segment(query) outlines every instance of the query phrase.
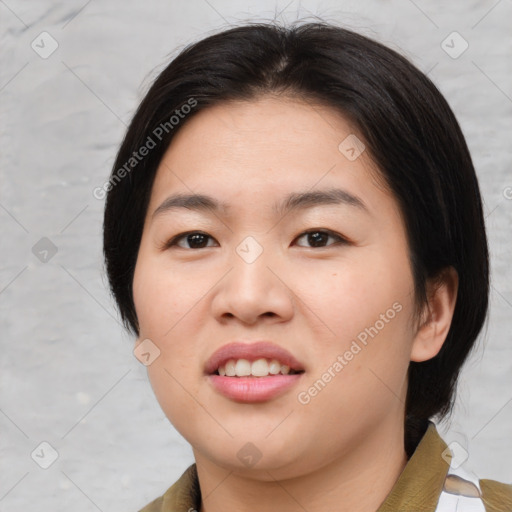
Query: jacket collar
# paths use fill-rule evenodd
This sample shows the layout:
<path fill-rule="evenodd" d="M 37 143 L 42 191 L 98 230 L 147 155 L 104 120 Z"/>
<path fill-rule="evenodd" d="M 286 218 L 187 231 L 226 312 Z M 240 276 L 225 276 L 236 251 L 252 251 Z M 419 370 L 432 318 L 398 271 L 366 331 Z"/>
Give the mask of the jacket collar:
<path fill-rule="evenodd" d="M 430 422 L 428 428 L 393 488 L 379 508 L 377 512 L 393 512 L 409 510 L 435 510 L 440 495 L 443 489 L 445 479 L 450 465 L 451 455 L 446 452 L 447 445 L 440 437 L 434 424 Z"/>

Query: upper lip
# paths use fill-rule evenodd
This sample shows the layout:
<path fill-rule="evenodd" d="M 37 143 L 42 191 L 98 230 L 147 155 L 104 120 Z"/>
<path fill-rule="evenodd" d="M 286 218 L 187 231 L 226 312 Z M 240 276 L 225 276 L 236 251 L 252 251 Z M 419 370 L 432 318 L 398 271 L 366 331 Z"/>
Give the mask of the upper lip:
<path fill-rule="evenodd" d="M 231 359 L 245 359 L 251 361 L 263 358 L 268 359 L 277 359 L 280 363 L 288 366 L 295 371 L 303 371 L 304 367 L 289 351 L 271 342 L 263 341 L 249 343 L 237 342 L 230 343 L 223 346 L 216 350 L 208 360 L 205 367 L 205 372 L 210 375 L 216 372 L 219 367 L 225 365 L 225 363 Z"/>

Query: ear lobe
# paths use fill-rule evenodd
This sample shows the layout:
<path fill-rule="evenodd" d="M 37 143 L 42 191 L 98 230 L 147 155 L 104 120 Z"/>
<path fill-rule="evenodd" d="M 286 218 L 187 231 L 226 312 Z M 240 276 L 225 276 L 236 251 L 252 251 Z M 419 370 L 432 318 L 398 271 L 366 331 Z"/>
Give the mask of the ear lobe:
<path fill-rule="evenodd" d="M 450 328 L 456 303 L 458 288 L 458 275 L 456 271 L 453 267 L 448 267 L 441 271 L 439 275 L 427 281 L 427 291 L 428 303 L 425 307 L 423 318 L 414 338 L 411 350 L 411 361 L 418 362 L 422 362 L 431 359 L 437 355 L 446 339 Z"/>

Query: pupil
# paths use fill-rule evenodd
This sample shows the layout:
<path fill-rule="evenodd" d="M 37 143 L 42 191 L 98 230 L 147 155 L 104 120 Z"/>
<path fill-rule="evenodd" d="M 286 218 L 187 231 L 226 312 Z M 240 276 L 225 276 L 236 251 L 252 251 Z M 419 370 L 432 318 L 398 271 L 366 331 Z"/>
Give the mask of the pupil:
<path fill-rule="evenodd" d="M 328 235 L 325 233 L 318 232 L 308 233 L 309 242 L 312 246 L 317 247 L 322 245 L 327 241 Z"/>
<path fill-rule="evenodd" d="M 206 236 L 202 234 L 192 234 L 187 236 L 190 247 L 199 248 L 206 246 Z"/>

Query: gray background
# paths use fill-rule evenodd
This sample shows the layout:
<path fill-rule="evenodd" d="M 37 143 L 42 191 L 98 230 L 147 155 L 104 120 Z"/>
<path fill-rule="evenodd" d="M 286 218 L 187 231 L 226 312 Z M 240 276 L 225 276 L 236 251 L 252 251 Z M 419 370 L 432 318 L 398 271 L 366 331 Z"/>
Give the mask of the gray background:
<path fill-rule="evenodd" d="M 47 2 L 0 0 L 2 64 L 0 71 L 2 133 L 0 219 L 2 232 L 0 284 L 1 319 L 0 408 L 0 510 L 135 511 L 164 491 L 193 460 L 191 449 L 167 421 L 154 397 L 143 365 L 132 355 L 133 341 L 122 329 L 107 289 L 101 256 L 102 202 L 91 193 L 107 179 L 116 151 L 131 116 L 156 72 L 183 46 L 233 23 L 256 19 L 290 22 L 298 18 L 320 16 L 378 39 L 412 59 L 420 69 L 427 72 L 447 98 L 461 123 L 474 159 L 484 198 L 492 265 L 490 321 L 461 377 L 455 415 L 441 428 L 447 442 L 456 441 L 470 453 L 463 467 L 481 476 L 511 482 L 512 431 L 512 297 L 511 242 L 512 186 L 510 140 L 512 117 L 512 39 L 508 24 L 512 16 L 511 0 L 441 2 L 437 1 L 266 1 L 238 2 L 225 0 L 149 1 L 143 2 L 103 1 Z M 441 43 L 455 30 L 470 44 L 458 59 L 445 53 Z M 42 442 L 46 441 L 58 452 L 58 459 L 46 470 L 38 465 L 51 462 L 51 451 Z M 45 30 L 59 44 L 55 52 L 43 59 L 39 54 L 52 48 Z M 456 52 L 464 41 L 452 38 L 447 40 Z M 48 241 L 38 242 L 46 236 L 59 252 L 54 255 Z"/>

